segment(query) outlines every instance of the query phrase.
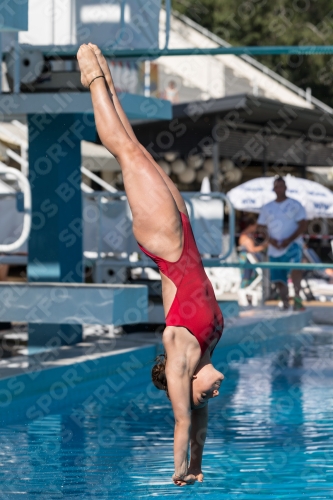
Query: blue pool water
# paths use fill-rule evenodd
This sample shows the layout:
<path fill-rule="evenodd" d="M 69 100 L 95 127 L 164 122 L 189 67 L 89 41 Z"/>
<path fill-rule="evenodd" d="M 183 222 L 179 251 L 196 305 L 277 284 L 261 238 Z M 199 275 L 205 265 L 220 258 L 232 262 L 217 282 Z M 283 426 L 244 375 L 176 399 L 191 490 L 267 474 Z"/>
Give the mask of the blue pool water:
<path fill-rule="evenodd" d="M 205 483 L 183 488 L 176 488 L 170 480 L 173 470 L 172 444 L 173 440 L 172 416 L 169 403 L 162 392 L 153 390 L 149 382 L 149 368 L 145 367 L 128 377 L 122 388 L 118 379 L 117 394 L 109 398 L 103 390 L 104 380 L 88 385 L 82 395 L 82 402 L 38 420 L 5 426 L 0 431 L 0 499 L 143 499 L 151 497 L 172 498 L 247 499 L 333 499 L 333 331 L 313 328 L 299 335 L 279 336 L 272 341 L 260 343 L 246 349 L 237 346 L 215 351 L 215 364 L 225 372 L 225 379 L 220 397 L 210 403 L 210 424 L 203 465 Z"/>

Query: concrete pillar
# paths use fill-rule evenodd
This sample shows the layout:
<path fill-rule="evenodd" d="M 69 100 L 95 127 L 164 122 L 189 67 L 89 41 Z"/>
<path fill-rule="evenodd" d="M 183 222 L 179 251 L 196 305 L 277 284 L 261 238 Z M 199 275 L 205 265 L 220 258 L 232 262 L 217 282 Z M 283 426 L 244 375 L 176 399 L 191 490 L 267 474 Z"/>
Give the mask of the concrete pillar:
<path fill-rule="evenodd" d="M 81 159 L 80 144 L 81 140 L 95 140 L 96 130 L 92 115 L 75 114 L 43 115 L 29 114 L 28 118 L 29 134 L 29 177 L 32 193 L 32 227 L 29 241 L 28 282 L 83 282 L 84 277 L 83 256 L 81 173 Z M 37 307 L 30 314 L 38 315 L 43 324 L 29 324 L 29 347 L 75 344 L 82 339 L 82 327 L 77 325 L 54 325 L 48 311 Z"/>

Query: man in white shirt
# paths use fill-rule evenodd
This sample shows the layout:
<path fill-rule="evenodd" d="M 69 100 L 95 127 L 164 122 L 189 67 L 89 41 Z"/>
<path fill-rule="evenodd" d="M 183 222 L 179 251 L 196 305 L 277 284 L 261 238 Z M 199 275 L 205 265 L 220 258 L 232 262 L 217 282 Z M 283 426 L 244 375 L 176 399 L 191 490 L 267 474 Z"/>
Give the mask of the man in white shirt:
<path fill-rule="evenodd" d="M 269 240 L 268 253 L 270 262 L 290 262 L 297 263 L 302 261 L 302 256 L 303 240 L 301 235 L 306 231 L 307 226 L 306 213 L 302 205 L 296 200 L 286 196 L 287 187 L 285 181 L 282 177 L 277 177 L 274 182 L 274 191 L 276 194 L 276 199 L 262 207 L 257 223 L 268 236 Z M 283 308 L 288 310 L 289 306 L 288 288 L 287 283 L 289 271 L 285 269 L 271 269 L 271 281 L 275 282 L 283 304 Z M 300 296 L 302 271 L 296 270 L 292 270 L 291 275 L 295 290 L 294 310 L 304 309 Z"/>

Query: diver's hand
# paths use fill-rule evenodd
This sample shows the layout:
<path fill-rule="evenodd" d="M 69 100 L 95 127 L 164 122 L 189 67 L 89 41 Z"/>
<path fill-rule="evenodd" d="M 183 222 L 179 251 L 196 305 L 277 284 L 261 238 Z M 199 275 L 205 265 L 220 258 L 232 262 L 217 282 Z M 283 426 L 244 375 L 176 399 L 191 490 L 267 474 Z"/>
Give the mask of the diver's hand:
<path fill-rule="evenodd" d="M 180 486 L 182 486 L 191 485 L 195 483 L 196 479 L 195 475 L 191 474 L 181 475 L 183 476 L 178 476 L 175 474 L 173 474 L 172 479 L 175 485 Z"/>
<path fill-rule="evenodd" d="M 192 468 L 191 465 L 188 470 L 188 474 L 190 475 L 194 475 L 197 481 L 199 482 L 203 482 L 204 476 L 203 471 L 202 473 L 201 469 L 196 468 Z"/>

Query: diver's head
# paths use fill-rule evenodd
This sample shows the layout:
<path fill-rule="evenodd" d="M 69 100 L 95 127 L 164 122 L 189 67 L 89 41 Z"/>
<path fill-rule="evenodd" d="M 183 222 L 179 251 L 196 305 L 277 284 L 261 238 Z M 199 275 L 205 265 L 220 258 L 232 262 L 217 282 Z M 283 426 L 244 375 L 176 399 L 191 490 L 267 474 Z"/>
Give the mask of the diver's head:
<path fill-rule="evenodd" d="M 207 404 L 208 400 L 219 395 L 219 389 L 224 377 L 222 373 L 215 369 L 211 363 L 207 363 L 196 370 L 196 371 L 192 378 L 191 389 L 191 408 L 199 408 Z M 166 360 L 166 355 L 164 354 L 156 358 L 156 363 L 152 369 L 152 380 L 156 388 L 165 391 L 168 398 L 170 399 L 168 391 L 167 379 L 165 374 Z"/>
<path fill-rule="evenodd" d="M 203 406 L 207 403 L 209 399 L 219 396 L 219 389 L 224 377 L 222 373 L 215 369 L 211 363 L 207 363 L 196 370 L 196 371 L 192 378 L 192 393 L 191 397 L 192 401 L 192 408 L 198 408 Z"/>

